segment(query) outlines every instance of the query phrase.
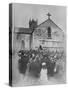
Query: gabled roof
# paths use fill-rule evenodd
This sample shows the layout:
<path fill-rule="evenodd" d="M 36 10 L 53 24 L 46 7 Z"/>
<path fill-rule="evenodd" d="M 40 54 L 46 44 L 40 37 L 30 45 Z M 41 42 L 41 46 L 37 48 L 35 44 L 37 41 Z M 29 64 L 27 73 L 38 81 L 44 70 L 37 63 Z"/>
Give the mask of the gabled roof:
<path fill-rule="evenodd" d="M 44 26 L 45 27 L 52 26 L 57 28 L 62 31 L 63 31 L 60 27 L 53 22 L 49 17 L 48 19 L 43 22 L 36 27 L 36 29 L 37 29 Z"/>
<path fill-rule="evenodd" d="M 42 27 L 45 27 L 52 26 L 62 31 L 63 31 L 60 27 L 53 22 L 53 21 L 49 18 L 43 22 L 36 27 L 36 29 L 38 29 Z M 17 29 L 19 30 L 14 33 L 23 34 L 31 34 L 35 31 L 29 28 L 25 28 L 19 27 L 21 28 L 18 27 Z"/>
<path fill-rule="evenodd" d="M 53 21 L 49 18 L 37 26 L 37 28 L 45 26 L 53 26 L 61 30 L 62 30 L 59 26 L 54 23 L 54 21 Z"/>
<path fill-rule="evenodd" d="M 14 33 L 21 34 L 30 34 L 34 31 L 28 28 L 16 28 L 19 30 Z"/>

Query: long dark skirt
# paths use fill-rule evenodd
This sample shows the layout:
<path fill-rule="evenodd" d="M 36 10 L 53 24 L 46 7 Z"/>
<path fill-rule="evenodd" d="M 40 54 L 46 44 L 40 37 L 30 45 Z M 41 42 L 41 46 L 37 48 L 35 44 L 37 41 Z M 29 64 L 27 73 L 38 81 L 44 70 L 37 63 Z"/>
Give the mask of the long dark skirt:
<path fill-rule="evenodd" d="M 33 75 L 37 77 L 40 75 L 41 68 L 41 64 L 37 62 L 32 62 L 30 65 L 29 72 Z"/>
<path fill-rule="evenodd" d="M 24 57 L 26 58 L 20 59 L 19 58 L 18 64 L 19 72 L 25 74 L 27 68 L 28 58 Z"/>
<path fill-rule="evenodd" d="M 50 76 L 54 76 L 54 73 L 55 63 L 48 63 L 47 66 L 47 75 Z"/>

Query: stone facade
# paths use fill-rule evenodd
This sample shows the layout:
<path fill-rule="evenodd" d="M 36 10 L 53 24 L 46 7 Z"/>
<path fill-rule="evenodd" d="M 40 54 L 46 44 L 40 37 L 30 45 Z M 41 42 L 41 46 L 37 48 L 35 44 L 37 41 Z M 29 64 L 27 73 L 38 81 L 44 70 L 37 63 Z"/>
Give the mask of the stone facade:
<path fill-rule="evenodd" d="M 45 49 L 45 48 L 56 49 L 62 49 L 63 48 L 63 44 L 64 34 L 62 30 L 50 19 L 48 19 L 42 23 L 34 30 L 33 35 L 33 46 L 32 44 L 33 48 L 33 49 L 37 49 L 40 45 Z"/>
<path fill-rule="evenodd" d="M 14 45 L 13 46 L 16 51 L 17 49 L 17 51 L 21 49 L 26 50 L 34 49 L 34 50 L 38 49 L 40 45 L 41 45 L 43 49 L 47 49 L 45 48 L 52 50 L 57 50 L 55 49 L 60 50 L 60 49 L 63 50 L 64 33 L 63 30 L 60 29 L 50 18 L 50 16 L 48 16 L 48 19 L 40 24 L 41 25 L 38 25 L 38 21 L 33 19 L 31 20 L 30 18 L 29 23 L 29 28 L 15 28 L 14 36 L 15 38 L 14 39 L 14 43 L 13 41 Z"/>

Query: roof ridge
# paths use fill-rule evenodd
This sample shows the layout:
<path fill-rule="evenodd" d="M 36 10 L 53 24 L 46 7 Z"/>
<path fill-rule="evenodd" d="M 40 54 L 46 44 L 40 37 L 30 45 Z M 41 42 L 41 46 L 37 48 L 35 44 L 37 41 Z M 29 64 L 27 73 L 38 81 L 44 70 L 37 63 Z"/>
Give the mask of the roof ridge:
<path fill-rule="evenodd" d="M 37 27 L 46 22 L 48 19 L 38 25 Z"/>
<path fill-rule="evenodd" d="M 63 31 L 54 21 L 50 19 L 52 22 L 53 23 L 61 30 Z"/>
<path fill-rule="evenodd" d="M 38 27 L 49 20 L 56 25 L 59 29 L 63 31 L 52 19 L 48 18 L 48 19 L 38 25 L 36 28 Z"/>

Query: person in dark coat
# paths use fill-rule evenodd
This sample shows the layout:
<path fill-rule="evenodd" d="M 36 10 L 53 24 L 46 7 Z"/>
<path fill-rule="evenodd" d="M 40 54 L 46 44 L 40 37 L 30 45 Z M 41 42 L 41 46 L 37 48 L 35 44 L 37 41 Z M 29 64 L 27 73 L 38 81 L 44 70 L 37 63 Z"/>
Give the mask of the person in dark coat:
<path fill-rule="evenodd" d="M 21 53 L 21 57 L 18 62 L 19 70 L 19 72 L 25 74 L 27 68 L 27 64 L 29 60 L 29 56 L 25 53 L 23 53 L 25 54 Z"/>
<path fill-rule="evenodd" d="M 47 75 L 49 76 L 53 76 L 54 74 L 55 62 L 51 62 L 49 59 L 46 63 L 47 71 Z"/>
<path fill-rule="evenodd" d="M 30 65 L 30 70 L 31 74 L 37 77 L 39 76 L 41 71 L 42 65 L 39 59 L 40 58 L 35 58 L 35 62 L 34 60 Z"/>

